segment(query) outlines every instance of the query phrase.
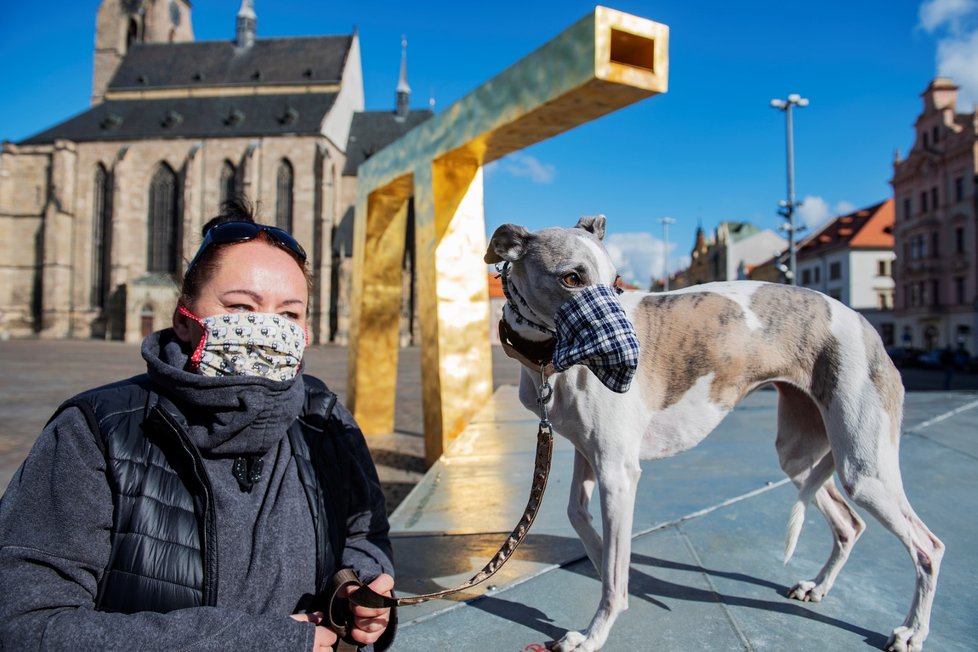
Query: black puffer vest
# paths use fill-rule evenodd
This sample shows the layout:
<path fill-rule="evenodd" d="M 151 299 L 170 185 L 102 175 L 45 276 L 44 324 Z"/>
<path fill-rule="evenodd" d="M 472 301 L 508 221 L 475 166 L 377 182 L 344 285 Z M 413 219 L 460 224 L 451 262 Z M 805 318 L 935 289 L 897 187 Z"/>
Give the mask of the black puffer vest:
<path fill-rule="evenodd" d="M 183 608 L 215 605 L 217 592 L 212 541 L 215 525 L 212 492 L 198 451 L 187 436 L 185 418 L 170 400 L 158 393 L 147 375 L 143 375 L 82 394 L 63 404 L 59 411 L 72 406 L 81 410 L 105 455 L 114 504 L 111 558 L 100 580 L 96 609 L 129 614 L 142 611 L 165 612 Z M 317 544 L 317 585 L 323 593 L 339 559 L 347 520 L 345 501 L 350 452 L 346 448 L 341 426 L 331 414 L 337 398 L 320 380 L 304 375 L 306 394 L 303 412 L 288 429 L 293 457 L 313 515 Z"/>

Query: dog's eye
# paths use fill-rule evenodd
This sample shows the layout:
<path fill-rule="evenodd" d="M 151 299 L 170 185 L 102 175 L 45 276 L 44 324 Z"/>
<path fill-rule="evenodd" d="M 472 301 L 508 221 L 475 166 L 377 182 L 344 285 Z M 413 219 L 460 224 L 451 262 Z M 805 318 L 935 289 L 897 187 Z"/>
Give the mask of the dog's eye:
<path fill-rule="evenodd" d="M 570 272 L 562 276 L 560 280 L 566 287 L 573 288 L 578 288 L 584 286 L 583 282 L 581 278 L 578 274 L 574 272 Z"/>

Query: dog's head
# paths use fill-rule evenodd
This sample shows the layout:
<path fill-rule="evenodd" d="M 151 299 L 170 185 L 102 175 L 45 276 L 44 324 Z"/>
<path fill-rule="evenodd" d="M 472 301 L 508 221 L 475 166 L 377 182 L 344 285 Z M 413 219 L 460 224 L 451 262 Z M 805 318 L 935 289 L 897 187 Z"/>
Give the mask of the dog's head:
<path fill-rule="evenodd" d="M 531 233 L 521 226 L 510 224 L 500 225 L 492 235 L 484 260 L 490 264 L 508 262 L 512 281 L 520 290 L 533 312 L 548 320 L 546 326 L 554 328 L 553 317 L 561 306 L 583 289 L 596 285 L 614 285 L 617 276 L 616 269 L 602 242 L 605 234 L 605 216 L 587 216 L 580 219 L 574 228 L 549 228 Z"/>
<path fill-rule="evenodd" d="M 605 229 L 605 217 L 582 217 L 573 229 L 551 228 L 531 233 L 522 227 L 510 224 L 500 226 L 492 236 L 484 260 L 490 264 L 504 262 L 508 264 L 503 283 L 509 302 L 504 313 L 504 322 L 514 313 L 518 315 L 517 324 L 524 323 L 550 334 L 555 341 L 553 364 L 555 370 L 561 371 L 580 363 L 591 369 L 608 388 L 618 392 L 627 391 L 638 362 L 638 340 L 613 288 L 617 277 L 616 269 L 602 242 Z M 517 301 L 530 313 L 525 315 Z"/>

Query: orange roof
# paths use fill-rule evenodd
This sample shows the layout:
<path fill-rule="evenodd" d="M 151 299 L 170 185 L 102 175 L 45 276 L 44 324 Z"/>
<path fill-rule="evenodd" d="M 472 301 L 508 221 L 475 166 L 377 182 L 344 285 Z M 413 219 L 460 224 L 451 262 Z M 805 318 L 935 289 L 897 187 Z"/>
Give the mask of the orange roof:
<path fill-rule="evenodd" d="M 855 235 L 850 242 L 851 247 L 894 248 L 894 239 L 892 233 L 895 213 L 894 208 L 894 201 L 891 197 L 881 205 L 877 209 L 862 228 Z"/>
<path fill-rule="evenodd" d="M 505 298 L 502 288 L 501 278 L 499 274 L 491 271 L 488 275 L 488 279 L 489 295 L 490 299 L 500 299 Z"/>
<path fill-rule="evenodd" d="M 894 222 L 894 200 L 890 198 L 880 203 L 839 217 L 828 223 L 801 243 L 799 247 L 799 253 L 813 254 L 822 250 L 841 247 L 879 249 L 892 249 L 894 245 L 892 230 Z"/>

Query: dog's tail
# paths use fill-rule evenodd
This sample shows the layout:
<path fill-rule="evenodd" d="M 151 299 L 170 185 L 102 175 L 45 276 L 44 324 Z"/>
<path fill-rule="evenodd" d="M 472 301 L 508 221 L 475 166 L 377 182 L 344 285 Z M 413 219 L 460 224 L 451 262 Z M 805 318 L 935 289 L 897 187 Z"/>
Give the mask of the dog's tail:
<path fill-rule="evenodd" d="M 817 492 L 831 476 L 835 468 L 833 455 L 830 451 L 814 465 L 800 488 L 797 499 L 792 507 L 788 524 L 784 553 L 784 563 L 787 564 L 794 552 L 803 526 L 806 508 Z"/>

